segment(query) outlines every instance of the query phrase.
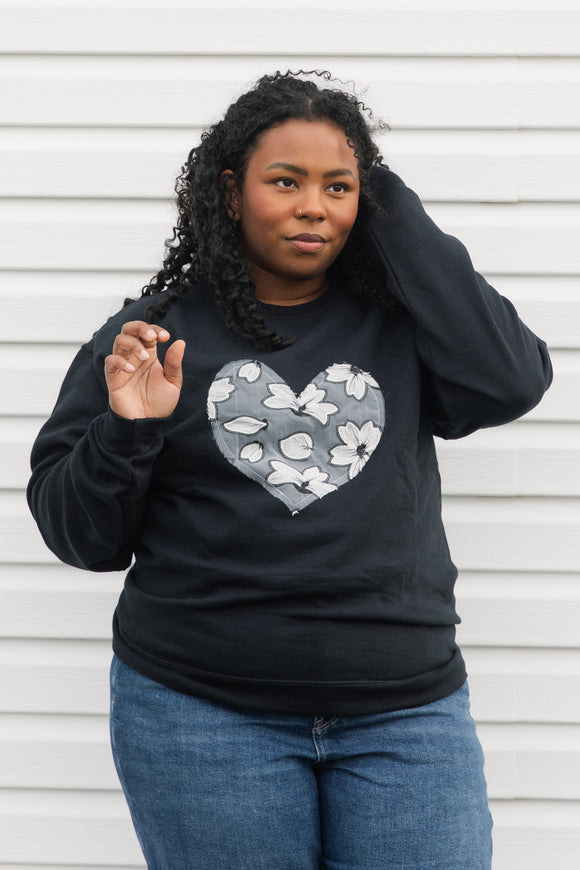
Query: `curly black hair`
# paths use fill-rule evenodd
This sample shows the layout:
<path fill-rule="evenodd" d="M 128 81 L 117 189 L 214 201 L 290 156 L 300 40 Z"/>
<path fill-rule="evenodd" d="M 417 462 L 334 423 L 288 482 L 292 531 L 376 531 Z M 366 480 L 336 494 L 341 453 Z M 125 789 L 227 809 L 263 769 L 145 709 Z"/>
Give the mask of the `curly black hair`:
<path fill-rule="evenodd" d="M 244 253 L 238 224 L 229 217 L 220 178 L 224 170 L 232 170 L 235 183 L 241 188 L 249 158 L 262 132 L 291 119 L 326 120 L 343 130 L 358 160 L 360 183 L 359 214 L 345 246 L 330 270 L 339 270 L 352 290 L 388 313 L 395 313 L 397 305 L 386 289 L 384 277 L 367 257 L 359 241 L 362 226 L 373 202 L 369 181 L 371 168 L 383 162 L 371 133 L 371 113 L 355 95 L 332 87 L 321 87 L 311 78 L 336 83 L 329 71 L 299 71 L 262 76 L 253 89 L 240 96 L 228 109 L 223 119 L 202 134 L 200 144 L 192 149 L 176 183 L 178 218 L 172 237 L 166 241 L 167 250 L 162 269 L 142 290 L 142 297 L 168 291 L 160 303 L 149 306 L 146 316 L 151 320 L 163 316 L 174 301 L 202 280 L 211 285 L 228 327 L 233 333 L 259 350 L 272 351 L 292 343 L 268 329 L 262 318 L 247 260 Z"/>

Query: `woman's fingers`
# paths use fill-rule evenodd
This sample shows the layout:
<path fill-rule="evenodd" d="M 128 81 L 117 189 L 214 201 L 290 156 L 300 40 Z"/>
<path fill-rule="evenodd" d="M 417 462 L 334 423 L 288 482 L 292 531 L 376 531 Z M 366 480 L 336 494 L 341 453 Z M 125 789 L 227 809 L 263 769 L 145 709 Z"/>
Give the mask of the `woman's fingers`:
<path fill-rule="evenodd" d="M 117 356 L 121 356 L 128 360 L 133 357 L 133 362 L 140 361 L 147 361 L 150 357 L 150 352 L 139 339 L 131 336 L 121 334 L 116 337 L 113 347 L 113 354 Z"/>
<path fill-rule="evenodd" d="M 163 366 L 165 378 L 176 387 L 181 388 L 183 378 L 182 373 L 182 364 L 185 348 L 185 342 L 182 340 L 176 340 L 167 350 Z"/>
<path fill-rule="evenodd" d="M 141 321 L 131 321 L 123 326 L 121 333 L 116 336 L 112 352 L 105 360 L 105 375 L 109 392 L 109 403 L 113 411 L 121 416 L 133 419 L 148 417 L 166 417 L 172 413 L 179 398 L 183 378 L 181 366 L 185 348 L 185 341 L 177 340 L 167 348 L 162 366 L 157 355 L 156 344 L 170 340 L 170 335 L 164 328 Z"/>
<path fill-rule="evenodd" d="M 158 341 L 163 342 L 167 341 L 170 337 L 168 332 L 162 327 L 155 324 L 151 324 L 141 321 L 131 321 L 123 325 L 121 335 L 133 337 L 146 347 L 153 347 Z"/>
<path fill-rule="evenodd" d="M 169 333 L 161 327 L 140 321 L 133 321 L 124 325 L 120 334 L 116 336 L 112 352 L 112 357 L 122 357 L 128 362 L 124 366 L 116 359 L 114 365 L 123 371 L 132 372 L 142 363 L 156 360 L 156 353 L 153 352 L 158 342 L 166 342 L 169 338 Z M 112 361 L 107 371 L 112 371 Z"/>
<path fill-rule="evenodd" d="M 120 373 L 126 372 L 127 373 L 133 373 L 137 368 L 127 359 L 123 356 L 118 354 L 111 354 L 105 358 L 105 376 L 114 376 Z"/>

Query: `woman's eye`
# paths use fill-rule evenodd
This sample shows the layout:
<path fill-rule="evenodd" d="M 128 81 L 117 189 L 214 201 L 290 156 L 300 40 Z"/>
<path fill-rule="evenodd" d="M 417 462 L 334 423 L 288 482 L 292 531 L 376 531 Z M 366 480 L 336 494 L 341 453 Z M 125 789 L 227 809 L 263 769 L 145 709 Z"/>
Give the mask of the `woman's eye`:
<path fill-rule="evenodd" d="M 328 188 L 334 193 L 341 193 L 345 192 L 349 189 L 346 184 L 341 182 L 335 182 Z"/>
<path fill-rule="evenodd" d="M 274 180 L 274 183 L 276 186 L 284 188 L 289 189 L 296 186 L 294 180 L 290 178 L 282 178 Z"/>

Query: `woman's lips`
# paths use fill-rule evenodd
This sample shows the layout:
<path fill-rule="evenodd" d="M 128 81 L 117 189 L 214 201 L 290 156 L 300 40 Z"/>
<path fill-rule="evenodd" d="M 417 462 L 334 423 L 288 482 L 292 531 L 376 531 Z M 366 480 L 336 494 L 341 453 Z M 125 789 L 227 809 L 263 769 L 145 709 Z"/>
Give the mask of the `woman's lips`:
<path fill-rule="evenodd" d="M 327 240 L 320 236 L 315 234 L 308 234 L 304 233 L 287 239 L 287 240 L 291 246 L 300 251 L 306 253 L 314 253 L 323 249 L 327 242 Z"/>

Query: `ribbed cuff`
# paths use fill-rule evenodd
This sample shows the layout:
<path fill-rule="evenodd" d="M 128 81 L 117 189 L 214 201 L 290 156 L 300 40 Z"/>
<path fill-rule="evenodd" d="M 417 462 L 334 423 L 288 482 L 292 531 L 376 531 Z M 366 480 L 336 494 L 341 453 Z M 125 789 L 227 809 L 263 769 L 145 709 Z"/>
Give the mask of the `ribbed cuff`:
<path fill-rule="evenodd" d="M 104 450 L 123 456 L 130 456 L 141 455 L 156 449 L 160 450 L 162 443 L 162 427 L 168 418 L 146 418 L 131 420 L 120 416 L 110 409 L 100 417 L 98 423 L 98 439 Z"/>

